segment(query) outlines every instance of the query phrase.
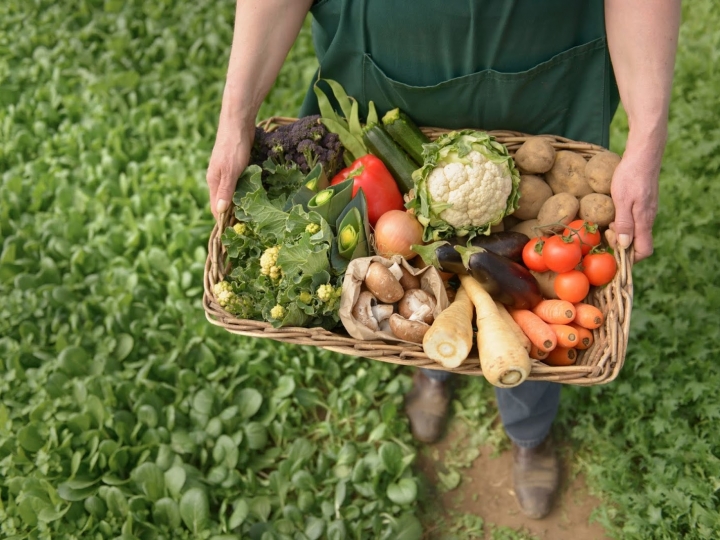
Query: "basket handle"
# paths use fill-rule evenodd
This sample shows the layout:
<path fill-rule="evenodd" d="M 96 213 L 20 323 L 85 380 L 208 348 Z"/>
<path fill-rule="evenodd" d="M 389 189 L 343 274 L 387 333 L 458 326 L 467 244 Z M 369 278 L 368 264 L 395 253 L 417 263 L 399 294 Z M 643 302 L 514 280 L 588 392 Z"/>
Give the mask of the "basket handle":
<path fill-rule="evenodd" d="M 222 233 L 228 225 L 232 215 L 231 207 L 226 211 L 219 214 L 217 220 L 217 224 L 218 230 Z"/>

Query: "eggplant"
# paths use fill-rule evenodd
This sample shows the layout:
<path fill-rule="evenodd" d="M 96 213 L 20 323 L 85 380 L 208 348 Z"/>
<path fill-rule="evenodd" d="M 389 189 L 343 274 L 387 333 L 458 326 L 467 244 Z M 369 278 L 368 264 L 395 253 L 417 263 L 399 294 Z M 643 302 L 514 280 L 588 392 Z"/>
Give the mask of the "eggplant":
<path fill-rule="evenodd" d="M 504 256 L 483 247 L 454 245 L 445 240 L 422 246 L 413 246 L 413 250 L 419 254 L 427 264 L 431 264 L 441 271 L 459 274 L 468 274 L 474 277 L 494 299 L 508 306 L 519 309 L 532 309 L 542 298 L 537 280 L 524 266 Z M 519 244 L 518 238 L 513 235 L 515 243 Z"/>
<path fill-rule="evenodd" d="M 486 249 L 475 247 L 466 248 L 459 246 L 454 246 L 461 256 L 463 267 L 467 273 L 477 280 L 494 299 L 510 307 L 517 309 L 531 309 L 542 300 L 539 285 L 535 277 L 522 265 Z"/>
<path fill-rule="evenodd" d="M 445 241 L 441 241 L 423 246 L 412 246 L 413 250 L 419 254 L 427 264 L 432 264 L 442 271 L 460 274 L 468 273 L 460 268 L 464 268 L 460 253 L 453 248 L 457 245 L 467 246 L 467 241 L 462 237 L 455 237 Z M 513 231 L 503 231 L 484 236 L 477 236 L 472 239 L 467 247 L 471 246 L 486 249 L 496 254 L 512 260 L 518 263 L 522 262 L 522 252 L 529 239 L 527 235 Z"/>
<path fill-rule="evenodd" d="M 442 271 L 458 274 L 466 274 L 460 253 L 455 250 L 454 246 L 467 244 L 463 237 L 456 237 L 446 241 L 434 242 L 431 249 L 424 249 L 425 246 L 413 246 L 413 250 L 420 254 L 427 264 L 433 264 Z M 469 242 L 470 246 L 486 249 L 496 254 L 507 258 L 518 263 L 522 261 L 522 252 L 529 239 L 525 234 L 512 231 L 503 231 L 485 236 L 476 236 Z"/>
<path fill-rule="evenodd" d="M 512 260 L 518 263 L 522 262 L 522 253 L 525 246 L 531 238 L 522 233 L 513 231 L 501 231 L 485 236 L 476 236 L 469 242 L 472 246 L 486 249 L 496 254 Z M 457 238 L 456 245 L 464 245 L 467 243 L 461 238 Z"/>

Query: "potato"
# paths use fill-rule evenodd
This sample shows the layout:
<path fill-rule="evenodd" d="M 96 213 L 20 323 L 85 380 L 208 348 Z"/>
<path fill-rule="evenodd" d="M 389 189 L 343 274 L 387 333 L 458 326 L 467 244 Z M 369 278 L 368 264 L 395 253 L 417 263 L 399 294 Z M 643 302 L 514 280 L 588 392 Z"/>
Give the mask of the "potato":
<path fill-rule="evenodd" d="M 614 171 L 621 159 L 619 155 L 609 151 L 604 151 L 593 156 L 587 163 L 585 171 L 587 181 L 590 186 L 596 193 L 611 194 L 611 184 Z"/>
<path fill-rule="evenodd" d="M 558 151 L 553 166 L 545 176 L 547 182 L 554 194 L 564 193 L 568 193 L 576 197 L 581 197 L 593 192 L 585 176 L 586 161 L 580 154 L 570 151 Z"/>
<path fill-rule="evenodd" d="M 491 226 L 491 233 L 500 232 L 504 231 L 505 230 L 503 221 L 500 221 L 498 224 Z"/>
<path fill-rule="evenodd" d="M 539 225 L 538 219 L 530 219 L 532 220 L 522 221 L 510 229 L 511 231 L 518 232 L 524 234 L 530 238 L 534 238 L 542 235 L 542 231 L 538 230 L 533 230 L 533 228 Z"/>
<path fill-rule="evenodd" d="M 548 139 L 543 137 L 531 137 L 526 140 L 517 151 L 514 158 L 516 164 L 521 171 L 533 174 L 545 173 L 550 170 L 554 163 L 556 154 L 554 148 Z"/>
<path fill-rule="evenodd" d="M 554 287 L 555 278 L 557 277 L 557 273 L 549 270 L 545 272 L 538 272 L 530 270 L 530 272 L 536 279 L 538 283 L 541 295 L 546 299 L 558 299 L 558 297 Z"/>
<path fill-rule="evenodd" d="M 612 199 L 608 195 L 596 193 L 592 193 L 580 199 L 579 208 L 579 217 L 584 220 L 593 222 L 599 226 L 603 227 L 607 226 L 614 221 L 615 215 L 615 208 Z"/>
<path fill-rule="evenodd" d="M 522 220 L 513 215 L 508 215 L 503 218 L 503 226 L 505 231 L 510 230 L 521 222 Z"/>
<path fill-rule="evenodd" d="M 539 211 L 537 219 L 540 224 L 553 231 L 559 231 L 563 229 L 563 226 L 568 224 L 576 218 L 580 205 L 577 198 L 568 193 L 559 193 L 549 198 L 543 205 Z"/>
<path fill-rule="evenodd" d="M 519 187 L 520 196 L 518 209 L 512 214 L 516 217 L 522 220 L 527 220 L 537 218 L 538 213 L 544 202 L 553 195 L 552 189 L 542 178 L 532 175 L 521 175 Z"/>

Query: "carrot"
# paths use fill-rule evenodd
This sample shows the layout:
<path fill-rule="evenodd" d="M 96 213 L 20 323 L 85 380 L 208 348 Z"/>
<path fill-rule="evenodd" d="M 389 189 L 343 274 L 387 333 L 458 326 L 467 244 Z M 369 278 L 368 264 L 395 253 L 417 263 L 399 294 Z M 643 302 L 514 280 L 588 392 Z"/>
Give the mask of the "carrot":
<path fill-rule="evenodd" d="M 475 306 L 478 331 L 477 336 L 478 349 L 481 368 L 484 376 L 492 384 L 499 387 L 506 388 L 517 386 L 527 379 L 533 362 L 513 331 L 500 315 L 494 301 L 481 285 L 473 277 L 462 274 L 459 278 L 469 297 Z"/>
<path fill-rule="evenodd" d="M 530 340 L 532 344 L 542 351 L 549 352 L 557 346 L 557 336 L 547 324 L 530 310 L 516 310 L 509 310 L 510 315 Z"/>
<path fill-rule="evenodd" d="M 553 324 L 566 324 L 574 320 L 576 313 L 575 307 L 570 302 L 562 300 L 545 299 L 540 302 L 531 310 L 544 321 Z"/>
<path fill-rule="evenodd" d="M 543 351 L 539 349 L 534 345 L 531 346 L 530 356 L 531 358 L 539 360 L 543 360 L 547 357 L 549 353 L 545 351 Z"/>
<path fill-rule="evenodd" d="M 550 328 L 556 333 L 558 346 L 568 348 L 575 347 L 579 340 L 579 335 L 570 325 L 549 324 Z"/>
<path fill-rule="evenodd" d="M 602 325 L 604 321 L 604 315 L 598 308 L 590 304 L 584 303 L 576 303 L 574 305 L 576 312 L 576 317 L 573 322 L 587 329 L 595 329 Z"/>
<path fill-rule="evenodd" d="M 578 334 L 578 341 L 574 348 L 582 350 L 589 348 L 593 344 L 594 340 L 592 332 L 588 329 L 578 325 L 578 324 L 573 323 L 568 325 L 575 329 Z"/>
<path fill-rule="evenodd" d="M 542 361 L 546 364 L 553 366 L 566 366 L 574 364 L 577 358 L 577 353 L 574 348 L 562 347 L 558 347 L 550 352 L 547 358 Z"/>
<path fill-rule="evenodd" d="M 473 343 L 473 334 L 472 321 L 474 306 L 462 285 L 456 293 L 453 303 L 440 313 L 424 336 L 423 341 L 423 349 L 427 356 L 447 368 L 455 368 L 459 366 L 467 359 Z"/>
<path fill-rule="evenodd" d="M 525 349 L 529 352 L 531 351 L 531 347 L 532 345 L 529 339 L 522 330 L 517 324 L 507 310 L 505 306 L 501 303 L 496 301 L 495 304 L 497 308 L 500 315 L 503 319 L 510 327 L 513 330 Z"/>

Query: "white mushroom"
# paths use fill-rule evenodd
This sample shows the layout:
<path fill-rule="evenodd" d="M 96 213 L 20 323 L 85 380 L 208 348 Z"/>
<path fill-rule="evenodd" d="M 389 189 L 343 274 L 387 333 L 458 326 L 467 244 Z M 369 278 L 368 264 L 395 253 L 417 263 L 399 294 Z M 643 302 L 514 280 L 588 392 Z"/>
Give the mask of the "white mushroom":
<path fill-rule="evenodd" d="M 434 297 L 420 289 L 412 289 L 405 292 L 403 297 L 398 304 L 398 311 L 401 316 L 409 320 L 421 320 L 427 324 L 432 324 L 434 318 L 433 314 L 436 304 Z M 420 318 L 417 314 L 422 308 L 422 314 Z"/>
<path fill-rule="evenodd" d="M 365 291 L 360 293 L 357 301 L 352 310 L 352 316 L 356 321 L 374 331 L 379 330 L 378 322 L 375 318 L 373 312 L 373 306 L 377 304 L 376 298 L 369 292 Z"/>
<path fill-rule="evenodd" d="M 403 269 L 399 263 L 395 263 L 388 268 L 388 269 L 393 276 L 399 281 L 402 279 L 403 275 Z"/>
<path fill-rule="evenodd" d="M 408 320 L 413 321 L 421 321 L 427 324 L 432 324 L 433 316 L 432 312 L 432 308 L 427 304 L 423 304 L 410 317 L 407 317 Z"/>
<path fill-rule="evenodd" d="M 372 312 L 374 317 L 379 324 L 385 321 L 390 318 L 394 311 L 393 305 L 389 304 L 379 304 L 372 306 Z"/>

